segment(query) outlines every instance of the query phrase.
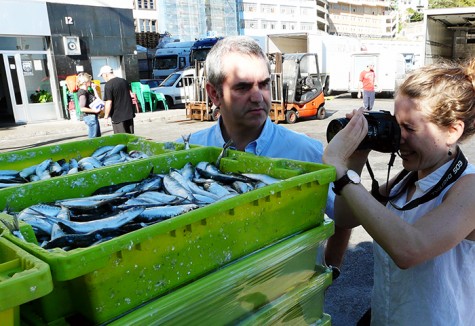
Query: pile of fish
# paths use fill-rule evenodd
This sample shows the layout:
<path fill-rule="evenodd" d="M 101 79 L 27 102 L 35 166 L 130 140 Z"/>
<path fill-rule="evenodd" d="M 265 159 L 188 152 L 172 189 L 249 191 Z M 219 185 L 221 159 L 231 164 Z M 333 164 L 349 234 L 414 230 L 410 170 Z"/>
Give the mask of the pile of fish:
<path fill-rule="evenodd" d="M 163 174 L 154 174 L 152 170 L 148 177 L 138 182 L 128 182 L 97 189 L 91 196 L 87 197 L 58 200 L 52 203 L 35 204 L 18 212 L 9 213 L 14 216 L 15 226 L 5 221 L 0 219 L 16 236 L 21 237 L 18 227 L 18 221 L 26 222 L 32 226 L 39 244 L 45 249 L 60 248 L 64 250 L 90 246 L 111 239 L 115 237 L 182 214 L 206 205 L 216 202 L 280 181 L 267 175 L 261 174 L 242 174 L 221 172 L 214 163 L 200 162 L 195 166 L 189 162 L 181 169 L 170 169 L 169 173 Z"/>
<path fill-rule="evenodd" d="M 131 161 L 149 157 L 144 152 L 134 150 L 127 153 L 126 144 L 104 146 L 100 147 L 91 154 L 91 156 L 78 159 L 71 158 L 68 162 L 65 158 L 54 162 L 52 159 L 47 159 L 40 163 L 26 168 L 20 171 L 12 170 L 0 170 L 0 189 L 39 180 L 48 179 L 52 177 L 76 173 L 80 171 L 89 170 L 114 164 Z"/>

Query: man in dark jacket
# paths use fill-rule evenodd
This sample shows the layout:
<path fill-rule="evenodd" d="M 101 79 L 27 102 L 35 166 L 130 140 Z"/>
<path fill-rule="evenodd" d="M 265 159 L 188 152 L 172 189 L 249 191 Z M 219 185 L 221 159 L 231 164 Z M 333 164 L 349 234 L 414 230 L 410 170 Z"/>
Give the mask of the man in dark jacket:
<path fill-rule="evenodd" d="M 100 69 L 99 77 L 102 77 L 106 82 L 104 92 L 105 111 L 104 118 L 105 119 L 111 118 L 114 134 L 121 133 L 125 133 L 134 134 L 134 124 L 133 119 L 135 116 L 134 108 L 130 94 L 130 88 L 128 83 L 125 79 L 115 76 L 111 67 L 106 65 Z"/>

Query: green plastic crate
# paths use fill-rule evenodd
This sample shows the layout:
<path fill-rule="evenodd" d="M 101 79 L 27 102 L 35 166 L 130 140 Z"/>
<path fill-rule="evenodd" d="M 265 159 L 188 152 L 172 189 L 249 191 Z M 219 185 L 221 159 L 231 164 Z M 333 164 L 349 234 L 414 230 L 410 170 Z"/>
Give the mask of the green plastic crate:
<path fill-rule="evenodd" d="M 33 256 L 4 238 L 0 234 L 0 323 L 2 326 L 15 325 L 20 325 L 20 319 L 19 312 L 20 305 L 46 295 L 53 290 L 52 278 L 48 264 Z"/>
<path fill-rule="evenodd" d="M 320 164 L 279 159 L 271 159 L 231 150 L 229 156 L 221 160 L 221 170 L 228 172 L 243 172 L 264 173 L 284 180 L 278 183 L 204 207 L 89 248 L 81 248 L 66 252 L 61 250 L 47 251 L 33 244 L 29 244 L 9 236 L 12 241 L 49 264 L 55 283 L 55 289 L 49 297 L 51 303 L 43 303 L 40 313 L 49 321 L 73 313 L 79 313 L 93 322 L 104 322 L 147 301 L 192 281 L 213 270 L 292 234 L 315 227 L 323 222 L 329 182 L 335 179 L 335 168 Z M 195 164 L 201 161 L 215 162 L 222 149 L 211 147 L 202 147 L 186 151 L 179 151 L 147 159 L 120 164 L 66 177 L 35 182 L 24 186 L 4 189 L 0 198 L 0 209 L 7 205 L 11 210 L 16 211 L 37 203 L 92 194 L 94 190 L 102 186 L 140 180 L 147 177 L 152 168 L 155 173 L 167 173 L 170 168 L 181 168 L 188 162 Z"/>
<path fill-rule="evenodd" d="M 316 275 L 306 283 L 300 285 L 255 312 L 249 317 L 235 324 L 242 326 L 251 326 L 258 325 L 262 326 L 289 325 L 298 325 L 331 326 L 331 317 L 323 312 L 324 302 L 324 292 L 332 282 L 332 272 L 327 272 L 323 274 Z"/>
<path fill-rule="evenodd" d="M 73 158 L 78 159 L 90 156 L 96 149 L 105 146 L 123 144 L 127 145 L 127 151 L 136 150 L 141 151 L 150 156 L 154 155 L 158 155 L 184 149 L 184 145 L 179 143 L 159 143 L 146 139 L 146 138 L 128 134 L 113 134 L 115 135 L 105 136 L 89 139 L 64 143 L 55 145 L 41 146 L 30 149 L 26 149 L 8 152 L 0 153 L 0 170 L 16 170 L 20 171 L 25 168 L 42 162 L 47 159 L 51 159 L 55 161 L 63 159 L 69 160 Z"/>
<path fill-rule="evenodd" d="M 215 272 L 201 278 L 123 316 L 110 324 L 114 326 L 139 325 L 228 325 L 251 314 L 259 308 L 271 302 L 300 284 L 306 284 L 310 278 L 316 274 L 325 273 L 329 270 L 320 263 L 315 261 L 319 250 L 323 250 L 324 241 L 333 234 L 333 222 L 328 221 L 304 233 L 292 236 L 278 243 L 272 245 L 229 264 Z"/>

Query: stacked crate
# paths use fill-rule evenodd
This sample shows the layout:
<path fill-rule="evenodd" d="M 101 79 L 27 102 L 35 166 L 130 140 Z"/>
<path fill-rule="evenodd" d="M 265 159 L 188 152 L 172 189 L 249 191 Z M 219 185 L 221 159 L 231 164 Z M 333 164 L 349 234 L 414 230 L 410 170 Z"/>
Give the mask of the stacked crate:
<path fill-rule="evenodd" d="M 111 322 L 124 325 L 134 322 L 154 323 L 159 320 L 175 323 L 180 321 L 191 323 L 212 319 L 218 323 L 252 323 L 252 320 L 271 321 L 269 314 L 278 307 L 282 318 L 298 318 L 323 322 L 330 320 L 323 312 L 323 292 L 331 282 L 331 273 L 317 257 L 325 241 L 333 232 L 333 223 L 324 221 L 324 214 L 328 185 L 335 177 L 334 169 L 321 164 L 260 157 L 231 150 L 228 156 L 222 159 L 220 167 L 224 172 L 247 172 L 268 174 L 283 181 L 207 206 L 93 246 L 69 251 L 57 250 L 47 251 L 35 244 L 22 241 L 10 234 L 4 234 L 10 241 L 48 264 L 53 277 L 54 288 L 51 293 L 24 305 L 30 318 L 48 324 L 68 324 L 68 318 L 81 318 L 92 324 Z M 144 179 L 152 170 L 156 173 L 167 173 L 170 168 L 182 168 L 186 163 L 215 162 L 222 149 L 210 147 L 194 147 L 190 150 L 147 141 L 140 138 L 130 142 L 153 151 L 153 155 L 148 158 L 63 177 L 22 185 L 1 190 L 0 209 L 9 204 L 10 209 L 17 211 L 34 204 L 89 195 L 102 186 Z M 58 145 L 55 152 L 64 153 L 73 148 L 81 148 L 80 142 Z M 139 320 L 145 316 L 154 316 L 149 320 Z M 89 144 L 90 153 L 97 148 Z"/>

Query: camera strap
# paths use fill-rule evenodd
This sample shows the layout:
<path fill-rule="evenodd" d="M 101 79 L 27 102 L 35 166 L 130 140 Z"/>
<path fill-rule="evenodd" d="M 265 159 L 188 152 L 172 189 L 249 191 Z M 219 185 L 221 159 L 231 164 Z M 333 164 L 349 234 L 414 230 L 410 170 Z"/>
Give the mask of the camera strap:
<path fill-rule="evenodd" d="M 404 169 L 396 178 L 391 189 L 409 174 L 398 193 L 389 197 L 384 196 L 379 193 L 379 186 L 376 188 L 377 183 L 371 170 L 370 174 L 373 180 L 371 193 L 376 199 L 383 202 L 388 200 L 392 206 L 397 209 L 403 211 L 412 209 L 435 198 L 449 185 L 453 183 L 462 175 L 468 164 L 466 157 L 463 154 L 460 148 L 458 148 L 457 155 L 450 166 L 438 182 L 424 195 L 411 201 L 402 207 L 399 207 L 390 202 L 391 200 L 397 197 L 401 194 L 406 191 L 409 185 L 417 181 L 417 171 L 410 172 Z"/>

